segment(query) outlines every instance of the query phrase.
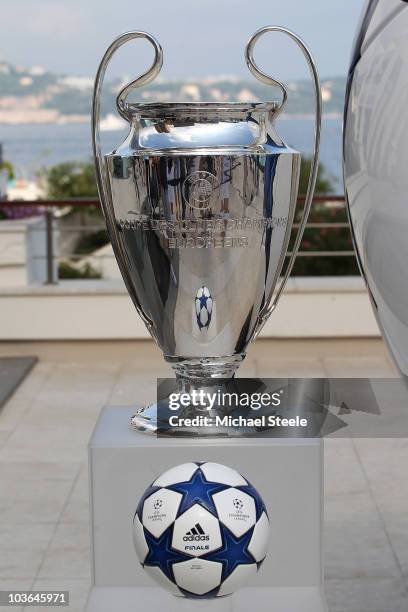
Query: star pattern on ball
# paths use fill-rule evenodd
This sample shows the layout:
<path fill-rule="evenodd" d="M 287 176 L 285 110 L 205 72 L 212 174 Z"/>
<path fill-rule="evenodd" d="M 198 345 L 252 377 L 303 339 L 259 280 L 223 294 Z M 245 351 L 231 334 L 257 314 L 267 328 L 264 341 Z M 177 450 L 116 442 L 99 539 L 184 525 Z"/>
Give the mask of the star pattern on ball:
<path fill-rule="evenodd" d="M 195 298 L 199 301 L 201 309 L 202 308 L 206 308 L 207 306 L 207 301 L 208 299 L 206 295 L 203 295 L 201 296 L 197 298 Z"/>
<path fill-rule="evenodd" d="M 222 573 L 222 582 L 234 571 L 237 566 L 252 564 L 256 563 L 255 559 L 248 550 L 248 546 L 250 542 L 253 532 L 253 528 L 240 537 L 237 537 L 223 525 L 220 525 L 222 537 L 223 546 L 216 551 L 207 554 L 202 557 L 203 559 L 222 563 L 223 568 Z"/>
<path fill-rule="evenodd" d="M 213 305 L 213 300 L 210 291 L 206 286 L 202 286 L 197 293 L 195 300 L 195 304 L 197 321 L 198 326 L 201 331 L 208 328 L 211 322 Z"/>
<path fill-rule="evenodd" d="M 191 556 L 177 551 L 171 546 L 173 531 L 173 526 L 171 526 L 158 538 L 156 538 L 145 529 L 144 532 L 147 545 L 149 549 L 143 564 L 141 565 L 154 566 L 159 567 L 169 580 L 175 582 L 174 574 L 172 567 L 174 563 L 185 561 L 191 558 Z"/>
<path fill-rule="evenodd" d="M 195 594 L 188 590 L 180 587 L 179 585 L 178 588 L 180 590 L 182 594 L 191 599 L 212 599 L 217 596 L 218 593 L 220 589 L 220 585 L 215 588 L 202 595 Z"/>
<path fill-rule="evenodd" d="M 191 480 L 166 487 L 168 489 L 182 494 L 183 497 L 180 503 L 179 514 L 180 515 L 196 504 L 199 504 L 217 517 L 217 511 L 213 499 L 213 495 L 226 489 L 226 485 L 209 481 L 208 482 L 200 468 L 192 474 Z"/>

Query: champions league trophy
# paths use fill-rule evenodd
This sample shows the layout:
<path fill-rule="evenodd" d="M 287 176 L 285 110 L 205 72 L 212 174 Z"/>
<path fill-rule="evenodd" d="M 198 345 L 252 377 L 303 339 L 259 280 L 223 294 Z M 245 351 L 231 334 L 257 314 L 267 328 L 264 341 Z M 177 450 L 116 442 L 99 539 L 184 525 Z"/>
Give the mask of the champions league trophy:
<path fill-rule="evenodd" d="M 249 70 L 258 80 L 282 90 L 282 102 L 246 103 L 175 102 L 171 103 L 131 103 L 126 100 L 133 89 L 151 82 L 161 70 L 163 58 L 161 47 L 154 37 L 144 32 L 129 32 L 118 37 L 106 51 L 97 73 L 93 99 L 93 144 L 99 193 L 112 246 L 127 289 L 139 314 L 176 374 L 177 393 L 227 388 L 246 353 L 249 343 L 255 339 L 278 303 L 294 264 L 312 203 L 318 167 L 321 119 L 321 99 L 318 75 L 312 56 L 301 39 L 285 28 L 270 26 L 256 32 L 246 46 L 245 56 Z M 296 207 L 301 156 L 282 141 L 276 130 L 275 121 L 284 108 L 288 93 L 283 84 L 262 71 L 254 61 L 253 52 L 257 40 L 268 31 L 287 34 L 303 51 L 311 72 L 316 98 L 316 121 L 313 158 L 305 204 L 284 276 L 278 285 L 288 248 Z M 121 90 L 117 97 L 117 111 L 131 126 L 126 140 L 111 153 L 102 156 L 99 136 L 100 98 L 105 72 L 113 54 L 125 43 L 135 38 L 146 38 L 152 45 L 156 56 L 149 70 Z M 165 399 L 139 410 L 132 420 L 132 426 L 141 431 L 163 431 L 172 435 L 191 435 L 192 429 L 168 427 L 168 403 Z M 192 402 L 182 410 L 189 417 L 202 413 L 203 409 Z M 215 432 L 200 430 L 199 435 Z"/>

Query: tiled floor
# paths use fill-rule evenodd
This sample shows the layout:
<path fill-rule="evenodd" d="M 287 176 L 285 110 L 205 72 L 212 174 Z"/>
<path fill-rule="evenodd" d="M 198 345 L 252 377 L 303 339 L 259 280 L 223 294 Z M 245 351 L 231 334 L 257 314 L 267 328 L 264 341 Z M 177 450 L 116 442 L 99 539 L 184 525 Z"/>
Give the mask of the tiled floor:
<path fill-rule="evenodd" d="M 69 589 L 71 594 L 71 612 L 83 610 L 90 581 L 89 556 L 87 460 L 86 446 L 102 404 L 140 404 L 155 396 L 155 378 L 169 373 L 157 349 L 150 343 L 122 343 L 0 344 L 0 355 L 37 355 L 40 361 L 0 414 L 0 589 Z M 408 612 L 408 440 L 364 440 L 332 439 L 325 442 L 326 498 L 326 586 L 331 612 Z M 395 376 L 396 372 L 380 340 L 309 341 L 260 341 L 255 344 L 241 370 L 241 375 L 276 376 Z"/>

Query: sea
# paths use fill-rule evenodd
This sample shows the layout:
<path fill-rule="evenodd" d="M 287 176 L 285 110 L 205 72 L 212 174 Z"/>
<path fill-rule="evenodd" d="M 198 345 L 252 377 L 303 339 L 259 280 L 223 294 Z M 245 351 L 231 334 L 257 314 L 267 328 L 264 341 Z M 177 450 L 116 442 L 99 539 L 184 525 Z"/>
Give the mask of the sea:
<path fill-rule="evenodd" d="M 3 157 L 12 163 L 18 178 L 31 180 L 42 170 L 64 161 L 89 161 L 92 155 L 90 125 L 86 123 L 66 123 L 64 124 L 38 124 L 0 125 L 0 142 L 3 146 Z M 331 177 L 335 192 L 342 193 L 342 120 L 338 118 L 324 118 L 323 122 L 320 160 L 324 166 L 327 174 Z M 310 157 L 312 151 L 314 131 L 314 122 L 312 118 L 299 118 L 287 117 L 281 119 L 277 126 L 278 132 L 288 145 Z M 119 145 L 126 135 L 126 131 L 120 129 L 101 132 L 102 149 L 107 152 Z"/>

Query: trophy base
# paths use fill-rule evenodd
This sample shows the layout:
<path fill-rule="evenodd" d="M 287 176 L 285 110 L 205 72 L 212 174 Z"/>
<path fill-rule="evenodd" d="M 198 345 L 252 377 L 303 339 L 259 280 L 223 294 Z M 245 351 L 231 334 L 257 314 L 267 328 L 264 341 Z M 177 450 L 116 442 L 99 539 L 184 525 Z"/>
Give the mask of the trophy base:
<path fill-rule="evenodd" d="M 240 355 L 229 358 L 223 358 L 221 362 L 217 360 L 206 363 L 198 363 L 194 360 L 187 360 L 171 364 L 176 372 L 176 379 L 163 379 L 158 388 L 158 397 L 156 402 L 141 408 L 131 419 L 130 426 L 140 432 L 172 437 L 239 437 L 259 434 L 259 429 L 248 427 L 233 426 L 227 419 L 233 419 L 238 416 L 244 419 L 255 416 L 252 410 L 238 406 L 233 402 L 227 407 L 219 405 L 219 397 L 224 394 L 235 396 L 240 387 L 242 379 L 236 380 L 234 375 L 237 368 L 244 356 Z M 187 404 L 181 402 L 175 407 L 171 398 L 183 396 L 188 398 Z M 218 398 L 213 400 L 211 407 L 208 403 L 208 395 Z"/>
<path fill-rule="evenodd" d="M 237 438 L 229 441 L 222 439 L 184 439 L 158 438 L 137 433 L 124 426 L 139 407 L 110 407 L 103 408 L 91 438 L 89 450 L 93 582 L 86 612 L 267 612 L 327 612 L 322 585 L 323 471 L 323 443 L 320 439 L 306 440 L 282 440 Z M 249 587 L 240 589 L 230 597 L 194 600 L 175 597 L 157 584 L 153 584 L 150 577 L 136 559 L 131 533 L 131 520 L 135 511 L 135 500 L 152 480 L 169 468 L 193 461 L 210 461 L 230 466 L 243 473 L 260 491 L 267 507 L 273 509 L 273 546 Z"/>

